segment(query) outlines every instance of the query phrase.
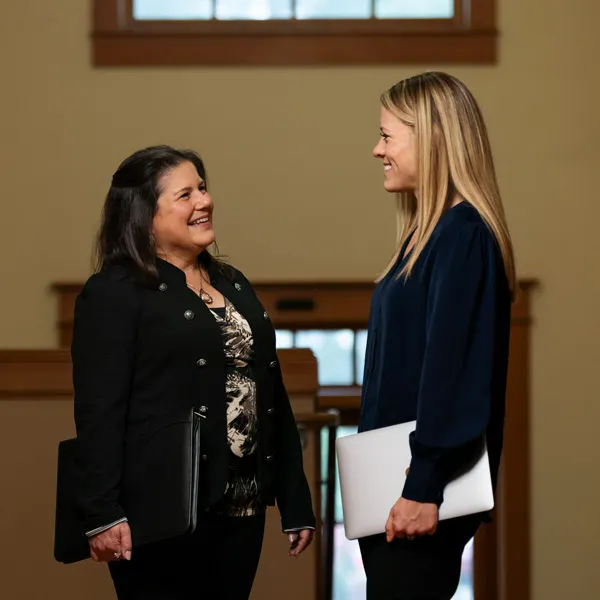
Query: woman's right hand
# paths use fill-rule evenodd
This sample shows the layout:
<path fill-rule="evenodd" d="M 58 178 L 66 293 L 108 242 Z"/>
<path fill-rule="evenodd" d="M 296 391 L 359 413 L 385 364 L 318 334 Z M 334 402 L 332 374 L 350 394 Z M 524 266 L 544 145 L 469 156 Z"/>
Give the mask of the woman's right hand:
<path fill-rule="evenodd" d="M 97 534 L 89 539 L 90 552 L 93 560 L 97 562 L 109 562 L 117 560 L 130 560 L 132 548 L 131 532 L 128 523 L 123 522 Z"/>

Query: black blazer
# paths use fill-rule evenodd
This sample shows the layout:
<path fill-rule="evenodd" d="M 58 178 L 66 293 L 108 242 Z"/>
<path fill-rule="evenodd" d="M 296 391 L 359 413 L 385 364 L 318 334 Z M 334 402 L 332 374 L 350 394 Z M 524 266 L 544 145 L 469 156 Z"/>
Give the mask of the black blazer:
<path fill-rule="evenodd" d="M 131 268 L 111 266 L 90 277 L 76 301 L 72 347 L 73 376 L 75 393 L 75 418 L 82 470 L 78 503 L 85 518 L 86 532 L 127 517 L 119 503 L 124 443 L 150 419 L 196 405 L 203 414 L 200 501 L 202 506 L 209 506 L 219 499 L 225 490 L 228 471 L 228 449 L 226 435 L 225 360 L 220 329 L 204 302 L 187 287 L 184 272 L 170 264 L 157 258 L 159 281 L 150 287 L 138 283 Z M 300 438 L 283 382 L 276 352 L 274 327 L 248 280 L 234 268 L 228 275 L 205 253 L 212 285 L 231 301 L 248 322 L 253 331 L 259 431 L 258 454 L 258 477 L 261 499 L 267 505 L 278 504 L 284 530 L 315 525 L 310 492 L 304 472 Z"/>

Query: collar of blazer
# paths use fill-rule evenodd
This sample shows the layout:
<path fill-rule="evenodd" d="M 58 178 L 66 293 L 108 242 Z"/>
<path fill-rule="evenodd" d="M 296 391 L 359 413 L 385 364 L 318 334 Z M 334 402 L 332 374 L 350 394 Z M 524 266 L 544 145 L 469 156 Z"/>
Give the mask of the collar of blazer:
<path fill-rule="evenodd" d="M 182 285 L 186 285 L 186 277 L 184 272 L 179 268 L 169 262 L 157 257 L 156 262 L 160 282 L 173 283 Z M 206 269 L 211 280 L 211 284 L 215 285 L 223 276 L 214 260 L 212 260 L 208 252 L 204 252 L 198 256 L 198 263 Z"/>
<path fill-rule="evenodd" d="M 243 291 L 247 291 L 247 283 L 238 271 L 229 265 L 226 264 L 222 269 L 217 262 L 213 260 L 208 252 L 204 252 L 198 257 L 198 261 L 207 271 L 212 285 L 231 301 L 242 311 L 247 310 L 248 306 L 246 304 L 250 298 L 246 293 L 238 293 Z M 168 287 L 177 287 L 186 288 L 186 277 L 184 272 L 174 265 L 162 259 L 157 257 L 156 263 L 159 279 L 157 286 L 160 289 L 161 284 L 167 284 Z M 242 312 L 246 317 L 246 313 Z"/>

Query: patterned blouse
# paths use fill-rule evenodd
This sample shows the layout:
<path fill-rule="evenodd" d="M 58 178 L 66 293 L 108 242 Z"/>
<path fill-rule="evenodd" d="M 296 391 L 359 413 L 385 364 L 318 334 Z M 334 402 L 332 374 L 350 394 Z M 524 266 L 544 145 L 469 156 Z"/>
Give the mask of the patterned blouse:
<path fill-rule="evenodd" d="M 257 476 L 257 448 L 258 444 L 257 421 L 256 385 L 252 371 L 254 352 L 252 332 L 246 319 L 240 314 L 229 300 L 225 297 L 225 307 L 210 309 L 221 330 L 226 361 L 227 436 L 229 448 L 229 476 L 224 495 L 213 509 L 218 514 L 233 516 L 250 516 L 265 508 L 260 504 Z"/>

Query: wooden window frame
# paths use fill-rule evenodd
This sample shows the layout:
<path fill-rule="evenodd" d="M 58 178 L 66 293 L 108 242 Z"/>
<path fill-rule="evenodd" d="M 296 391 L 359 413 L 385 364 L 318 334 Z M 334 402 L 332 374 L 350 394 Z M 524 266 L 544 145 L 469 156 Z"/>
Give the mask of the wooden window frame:
<path fill-rule="evenodd" d="M 137 66 L 186 66 L 199 65 L 222 66 L 292 66 L 333 65 L 408 64 L 495 64 L 497 38 L 495 0 L 455 0 L 455 16 L 451 19 L 287 20 L 255 21 L 136 21 L 133 17 L 133 0 L 93 0 L 92 51 L 93 64 L 100 67 Z"/>

